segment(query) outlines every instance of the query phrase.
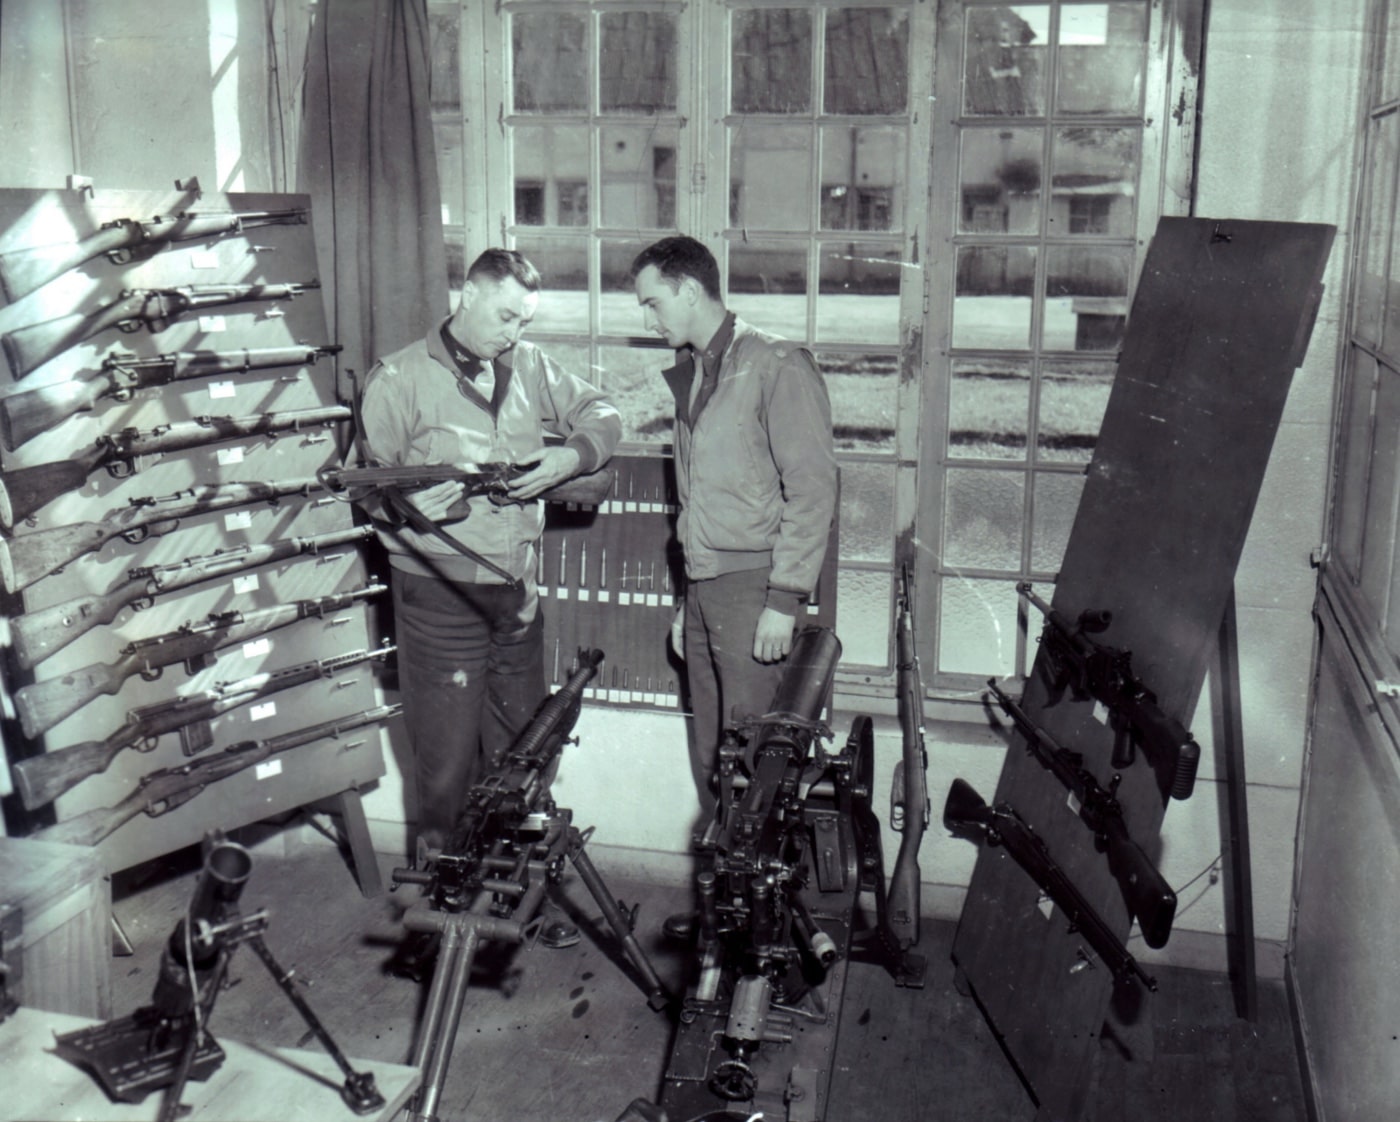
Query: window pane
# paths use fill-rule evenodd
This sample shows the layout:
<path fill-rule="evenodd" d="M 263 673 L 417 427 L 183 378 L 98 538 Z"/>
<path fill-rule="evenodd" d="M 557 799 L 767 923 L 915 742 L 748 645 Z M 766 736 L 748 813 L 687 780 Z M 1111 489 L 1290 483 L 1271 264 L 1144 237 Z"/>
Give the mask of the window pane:
<path fill-rule="evenodd" d="M 647 239 L 604 240 L 600 248 L 601 277 L 600 292 L 602 331 L 609 334 L 647 337 L 642 311 L 636 300 L 634 284 L 629 272 L 632 262 L 648 243 Z"/>
<path fill-rule="evenodd" d="M 898 358 L 892 355 L 871 355 L 818 352 L 814 356 L 825 378 L 831 401 L 836 449 L 843 451 L 894 451 L 898 382 Z"/>
<path fill-rule="evenodd" d="M 1362 256 L 1358 276 L 1353 331 L 1358 337 L 1374 344 L 1379 344 L 1386 291 L 1386 251 L 1390 241 L 1390 229 L 1396 207 L 1396 173 L 1397 155 L 1400 151 L 1400 113 L 1392 112 L 1372 122 L 1366 176 L 1370 196 L 1361 238 Z"/>
<path fill-rule="evenodd" d="M 1346 571 L 1355 579 L 1359 575 L 1360 553 L 1365 523 L 1372 435 L 1371 430 L 1372 404 L 1377 368 L 1375 360 L 1355 347 L 1349 350 L 1352 366 L 1349 377 L 1341 431 L 1342 460 L 1337 488 L 1337 513 L 1333 544 Z"/>
<path fill-rule="evenodd" d="M 638 11 L 610 12 L 604 11 L 600 23 L 600 107 L 603 112 L 627 112 L 648 113 L 675 109 L 677 104 L 676 57 L 676 17 L 673 13 Z"/>
<path fill-rule="evenodd" d="M 444 231 L 447 265 L 448 284 L 451 304 L 455 308 L 458 293 L 465 281 L 466 261 L 465 262 L 464 232 L 460 230 L 448 229 Z"/>
<path fill-rule="evenodd" d="M 749 230 L 809 230 L 811 225 L 809 195 L 812 178 L 813 154 L 812 131 L 804 126 L 742 126 L 732 130 L 730 166 L 731 225 Z"/>
<path fill-rule="evenodd" d="M 1031 553 L 1031 570 L 1038 572 L 1058 572 L 1067 544 L 1085 481 L 1083 474 L 1041 473 L 1035 474 Z"/>
<path fill-rule="evenodd" d="M 1013 583 L 1004 581 L 946 576 L 941 579 L 938 669 L 946 673 L 1007 676 L 1015 672 L 1018 599 Z"/>
<path fill-rule="evenodd" d="M 1400 452 L 1400 376 L 1382 366 L 1376 398 L 1375 430 L 1372 446 L 1361 574 L 1361 590 L 1378 618 L 1386 612 L 1386 596 L 1391 587 L 1396 538 L 1395 505 L 1397 483 L 1400 478 L 1400 464 L 1396 461 Z M 1395 635 L 1390 637 L 1391 646 L 1395 646 Z"/>
<path fill-rule="evenodd" d="M 518 113 L 543 112 L 587 112 L 589 107 L 585 17 L 557 11 L 516 12 L 512 19 L 513 68 L 512 73 L 513 110 Z"/>
<path fill-rule="evenodd" d="M 805 341 L 807 337 L 806 308 L 806 249 L 792 244 L 750 243 L 731 243 L 728 254 L 729 264 L 728 288 L 730 308 L 747 321 L 763 329 L 795 341 Z"/>
<path fill-rule="evenodd" d="M 1036 449 L 1037 459 L 1042 462 L 1075 462 L 1088 463 L 1092 456 L 1108 401 L 1116 368 L 1113 364 L 1086 361 L 1046 363 L 1042 369 Z"/>
<path fill-rule="evenodd" d="M 952 344 L 958 348 L 1026 350 L 1029 346 L 1036 252 L 1034 247 L 1007 247 L 967 246 L 957 250 L 957 271 L 953 317 Z"/>
<path fill-rule="evenodd" d="M 837 631 L 842 643 L 842 666 L 854 664 L 887 668 L 889 661 L 891 599 L 892 578 L 888 571 L 855 570 L 842 568 L 837 573 Z"/>
<path fill-rule="evenodd" d="M 535 333 L 565 333 L 586 335 L 589 329 L 587 251 L 585 241 L 574 239 L 566 240 L 559 237 L 539 238 L 517 237 L 515 247 L 531 261 L 540 272 L 542 282 L 537 313 L 527 332 L 527 338 Z"/>
<path fill-rule="evenodd" d="M 631 347 L 600 347 L 598 382 L 621 414 L 624 440 L 651 443 L 665 443 L 672 439 L 674 398 L 660 373 L 673 363 L 674 353 L 670 349 Z"/>
<path fill-rule="evenodd" d="M 1400 7 L 1391 2 L 1388 11 L 1384 53 L 1383 76 L 1378 101 L 1387 101 L 1400 97 Z"/>
<path fill-rule="evenodd" d="M 1016 116 L 1039 116 L 1044 114 L 1046 104 L 1044 59 L 1049 29 L 1049 4 L 1028 4 L 967 9 L 966 25 L 964 85 L 964 112 L 969 115 Z"/>
<path fill-rule="evenodd" d="M 907 110 L 907 61 L 908 11 L 880 8 L 828 9 L 826 20 L 825 45 L 824 112 L 831 114 L 901 114 Z"/>
<path fill-rule="evenodd" d="M 956 468 L 948 470 L 946 483 L 943 558 L 946 565 L 957 567 L 1019 571 L 1021 560 L 1022 529 L 1025 500 L 1025 476 L 1019 472 Z"/>
<path fill-rule="evenodd" d="M 447 122 L 435 121 L 433 125 L 437 151 L 438 171 L 442 205 L 442 220 L 445 225 L 461 226 L 465 220 L 465 188 L 462 125 L 458 122 Z"/>
<path fill-rule="evenodd" d="M 1023 366 L 988 358 L 953 362 L 949 396 L 948 456 L 962 458 L 1025 460 L 1027 447 L 1030 407 L 1030 371 Z"/>
<path fill-rule="evenodd" d="M 968 129 L 962 133 L 960 162 L 961 202 L 958 223 L 958 233 L 997 233 L 1034 234 L 1039 232 L 1041 188 L 1043 177 L 1043 131 L 1039 129 Z"/>
<path fill-rule="evenodd" d="M 1115 3 L 1063 5 L 1060 10 L 1057 96 L 1058 108 L 1061 113 L 1138 114 L 1142 103 L 1148 21 L 1145 3 Z"/>
<path fill-rule="evenodd" d="M 822 169 L 821 225 L 822 229 L 887 231 L 901 228 L 907 143 L 907 130 L 900 128 L 845 126 L 826 126 L 821 129 Z"/>
<path fill-rule="evenodd" d="M 1108 247 L 1053 246 L 1047 249 L 1047 267 L 1043 346 L 1047 349 L 1097 351 L 1114 351 L 1121 342 L 1128 309 L 1127 291 L 1132 262 L 1132 249 Z"/>
<path fill-rule="evenodd" d="M 519 225 L 586 226 L 588 222 L 589 147 L 591 134 L 587 126 L 548 125 L 517 127 L 510 130 L 514 173 L 515 224 Z"/>
<path fill-rule="evenodd" d="M 732 113 L 805 113 L 811 110 L 812 47 L 813 37 L 810 11 L 801 7 L 734 11 L 732 18 Z"/>
<path fill-rule="evenodd" d="M 460 8 L 454 7 L 445 9 L 435 7 L 429 14 L 430 98 L 432 110 L 447 112 L 461 111 L 461 97 L 459 58 L 459 22 Z"/>
<path fill-rule="evenodd" d="M 1105 235 L 1128 237 L 1134 233 L 1134 207 L 1137 172 L 1140 160 L 1140 138 L 1138 129 L 1103 127 L 1074 127 L 1056 130 L 1052 158 L 1053 176 L 1049 231 L 1053 235 Z"/>
<path fill-rule="evenodd" d="M 645 125 L 634 126 L 610 126 L 600 129 L 602 225 L 613 228 L 673 229 L 675 224 L 677 126 L 665 124 Z"/>
<path fill-rule="evenodd" d="M 843 561 L 892 562 L 894 542 L 894 516 L 895 464 L 845 460 L 841 465 L 840 500 L 840 556 Z"/>
<path fill-rule="evenodd" d="M 822 246 L 820 285 L 817 303 L 817 338 L 821 340 L 873 344 L 897 344 L 899 340 L 899 288 L 902 270 L 897 247 L 888 244 L 828 243 Z"/>

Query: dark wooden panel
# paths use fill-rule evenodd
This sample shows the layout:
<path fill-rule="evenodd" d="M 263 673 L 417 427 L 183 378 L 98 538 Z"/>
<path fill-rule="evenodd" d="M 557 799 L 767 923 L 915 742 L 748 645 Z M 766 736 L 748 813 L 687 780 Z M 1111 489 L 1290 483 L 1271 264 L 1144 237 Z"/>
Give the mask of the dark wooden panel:
<path fill-rule="evenodd" d="M 1132 651 L 1134 666 L 1170 716 L 1189 720 L 1199 695 L 1294 371 L 1306 349 L 1334 228 L 1321 225 L 1165 218 L 1146 257 L 1102 431 L 1051 603 L 1071 621 L 1086 609 L 1108 609 L 1114 617 L 1099 641 Z M 980 853 L 954 947 L 954 958 L 1047 1118 L 1080 1118 L 1088 1088 L 1090 1052 L 1110 1003 L 1127 1024 L 1140 1017 L 1143 992 L 1113 987 L 1109 973 L 1066 928 L 1063 914 L 1041 907 L 1035 883 L 998 848 Z M 1009 802 L 1048 844 L 1051 854 L 1115 931 L 1126 937 L 1130 924 L 1120 891 L 1058 782 L 1025 752 L 1015 734 L 994 799 Z M 1030 716 L 1060 742 L 1084 754 L 1087 768 L 1108 786 L 1114 737 L 1091 701 L 1051 697 L 1041 651 L 1021 701 Z M 1119 795 L 1129 829 L 1151 854 L 1165 809 L 1153 774 L 1141 763 L 1125 770 Z"/>

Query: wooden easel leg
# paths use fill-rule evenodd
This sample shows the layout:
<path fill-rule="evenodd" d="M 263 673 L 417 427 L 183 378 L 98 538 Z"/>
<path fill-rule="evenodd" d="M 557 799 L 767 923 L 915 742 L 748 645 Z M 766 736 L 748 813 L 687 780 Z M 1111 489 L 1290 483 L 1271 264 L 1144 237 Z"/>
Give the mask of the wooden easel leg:
<path fill-rule="evenodd" d="M 1220 831 L 1225 847 L 1223 886 L 1226 907 L 1228 964 L 1237 1016 L 1252 1023 L 1257 1017 L 1257 984 L 1255 964 L 1252 883 L 1250 855 L 1236 608 L 1232 590 L 1221 623 L 1218 648 L 1212 671 L 1214 706 L 1213 720 L 1218 774 L 1225 788 L 1219 801 Z"/>
<path fill-rule="evenodd" d="M 341 815 L 357 878 L 363 895 L 367 897 L 379 896 L 383 891 L 383 883 L 359 792 L 355 787 L 336 794 L 331 800 L 336 812 Z"/>

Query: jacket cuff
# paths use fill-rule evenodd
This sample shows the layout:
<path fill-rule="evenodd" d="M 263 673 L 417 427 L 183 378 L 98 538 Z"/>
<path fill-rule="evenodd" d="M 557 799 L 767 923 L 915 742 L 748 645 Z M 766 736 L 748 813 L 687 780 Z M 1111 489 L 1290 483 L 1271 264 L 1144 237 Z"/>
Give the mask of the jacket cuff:
<path fill-rule="evenodd" d="M 570 435 L 564 442 L 564 446 L 577 452 L 580 458 L 579 474 L 589 474 L 595 471 L 600 465 L 600 458 L 597 451 L 587 437 L 578 433 Z"/>
<path fill-rule="evenodd" d="M 796 617 L 799 609 L 806 599 L 806 594 L 799 592 L 775 587 L 770 585 L 766 590 L 765 608 L 770 608 L 783 614 Z"/>

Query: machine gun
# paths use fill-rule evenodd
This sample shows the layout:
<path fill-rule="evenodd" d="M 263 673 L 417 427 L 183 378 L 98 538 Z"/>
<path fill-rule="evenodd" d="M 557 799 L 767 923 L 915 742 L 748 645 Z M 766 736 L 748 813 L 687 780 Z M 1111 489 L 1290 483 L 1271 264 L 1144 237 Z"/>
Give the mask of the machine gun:
<path fill-rule="evenodd" d="M 1155 695 L 1131 669 L 1131 652 L 1105 644 L 1091 637 L 1109 627 L 1113 613 L 1100 610 L 1084 610 L 1075 626 L 1034 592 L 1028 581 L 1017 584 L 1018 593 L 1041 612 L 1046 622 L 1040 639 L 1048 657 L 1043 665 L 1050 697 L 1048 704 L 1055 704 L 1067 688 L 1076 700 L 1091 698 L 1107 708 L 1116 736 L 1113 766 L 1123 769 L 1133 762 L 1135 745 L 1141 746 L 1156 777 L 1164 805 L 1169 797 L 1184 800 L 1192 794 L 1200 757 L 1200 747 L 1182 723 L 1161 710 Z"/>
<path fill-rule="evenodd" d="M 694 978 L 687 990 L 662 1087 L 660 1105 L 674 1122 L 737 1115 L 816 1122 L 824 1116 L 857 900 L 866 873 L 878 877 L 883 901 L 883 867 L 861 824 L 873 822 L 869 801 L 873 745 L 870 718 L 858 718 L 844 750 L 832 755 L 820 746 L 832 734 L 820 721 L 840 654 L 840 642 L 828 628 L 807 628 L 797 634 L 769 712 L 727 730 L 719 755 L 719 800 L 714 821 L 701 840 Z"/>
<path fill-rule="evenodd" d="M 1080 933 L 1098 959 L 1107 966 L 1117 983 L 1127 985 L 1139 980 L 1150 992 L 1157 989 L 1157 981 L 1148 975 L 1053 858 L 1047 845 L 1007 802 L 991 806 L 963 779 L 955 777 L 945 804 L 943 823 L 957 837 L 990 847 L 1001 846 L 1066 916 L 1070 933 Z"/>
<path fill-rule="evenodd" d="M 206 1029 L 217 997 L 224 985 L 232 954 L 241 943 L 248 943 L 346 1077 L 340 1092 L 341 1100 L 357 1114 L 367 1114 L 385 1107 L 371 1072 L 356 1072 L 261 938 L 269 920 L 266 910 L 243 916 L 236 909 L 253 864 L 249 851 L 215 832 L 205 837 L 203 867 L 185 915 L 171 933 L 163 953 L 151 1003 L 126 1016 L 56 1037 L 55 1053 L 91 1073 L 114 1101 L 139 1104 L 153 1090 L 167 1089 L 158 1118 L 162 1122 L 170 1122 L 182 1114 L 180 1100 L 189 1080 L 204 1081 L 220 1066 L 226 1054 Z"/>
<path fill-rule="evenodd" d="M 545 700 L 509 752 L 470 791 L 454 828 L 440 851 L 426 851 L 414 867 L 393 869 L 392 885 L 422 885 L 423 899 L 405 912 L 402 920 L 410 932 L 437 938 L 436 965 L 412 1061 L 422 1074 L 422 1084 L 408 1111 L 413 1122 L 435 1122 L 453 1050 L 474 956 L 483 939 L 518 944 L 526 939 L 544 899 L 547 886 L 561 880 L 566 859 L 573 864 L 618 939 L 629 962 L 642 975 L 650 1007 L 660 1011 L 670 1000 L 632 932 L 632 921 L 608 891 L 584 849 L 587 837 L 571 824 L 571 811 L 556 806 L 548 792 L 559 758 L 579 714 L 583 692 L 602 664 L 603 652 L 579 650 L 577 668 L 555 693 Z"/>

